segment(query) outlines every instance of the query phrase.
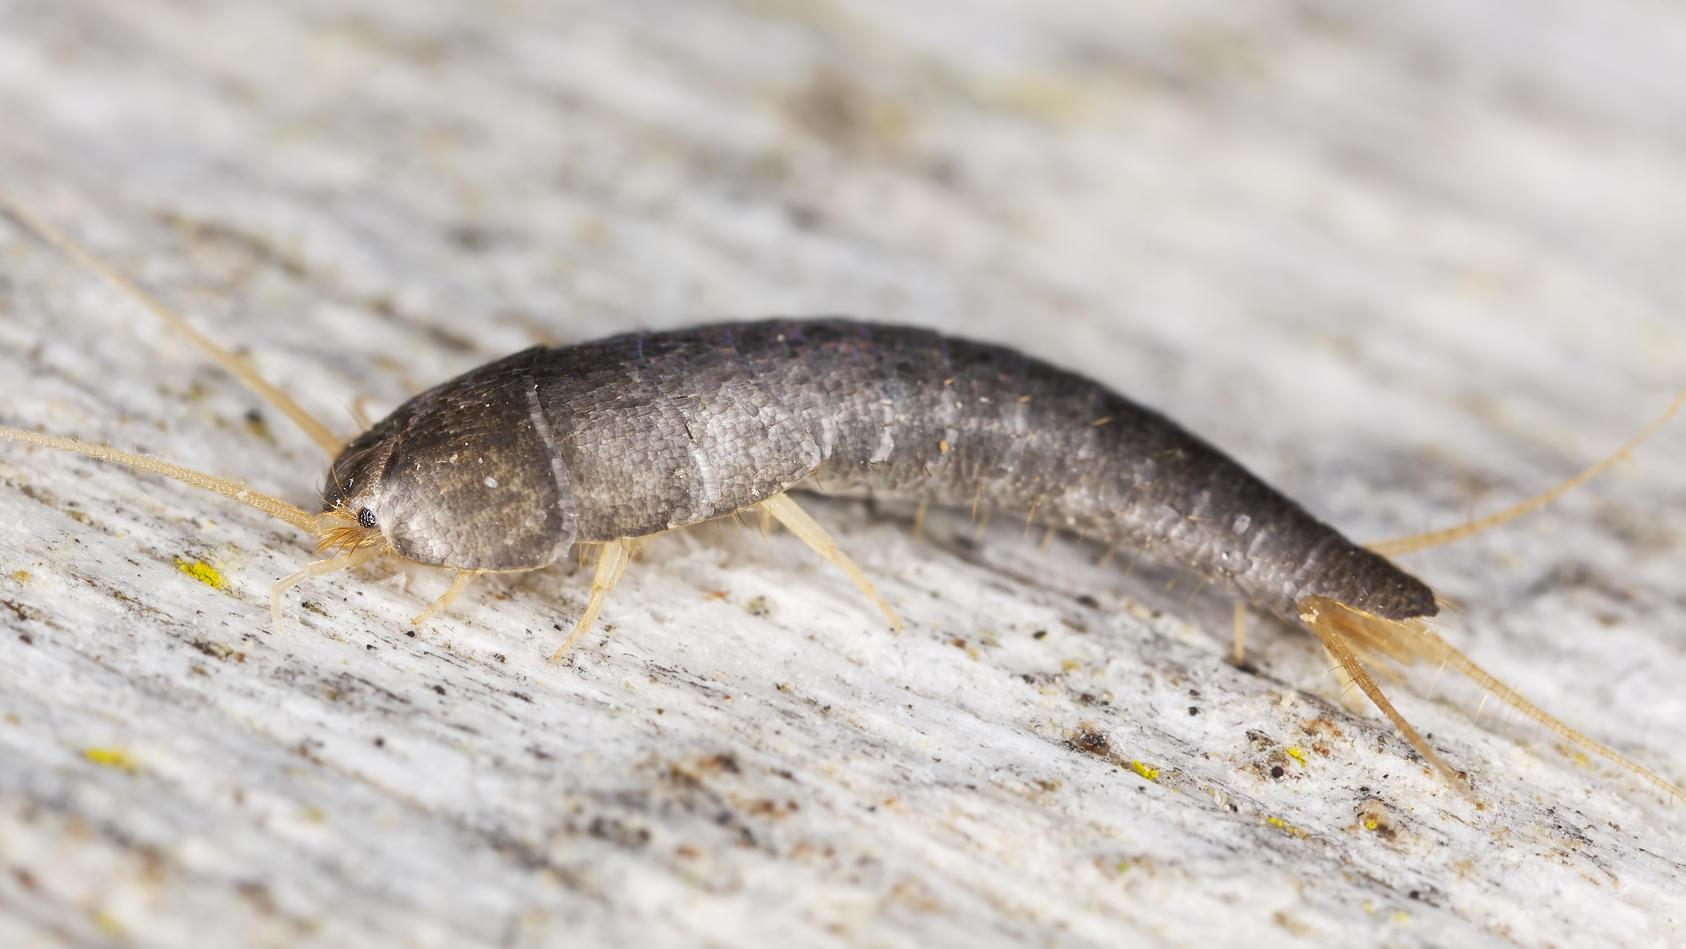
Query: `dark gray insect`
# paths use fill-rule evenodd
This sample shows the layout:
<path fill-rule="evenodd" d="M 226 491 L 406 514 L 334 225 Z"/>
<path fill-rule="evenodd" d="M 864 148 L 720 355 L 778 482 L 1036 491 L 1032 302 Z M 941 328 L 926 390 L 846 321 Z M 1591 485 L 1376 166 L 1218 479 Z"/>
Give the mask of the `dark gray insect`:
<path fill-rule="evenodd" d="M 450 605 L 476 574 L 545 568 L 582 543 L 602 546 L 588 607 L 553 662 L 589 631 L 639 538 L 750 510 L 775 518 L 847 573 L 896 627 L 901 622 L 868 580 L 785 492 L 800 486 L 821 492 L 1017 511 L 1032 521 L 1180 563 L 1245 603 L 1312 630 L 1349 681 L 1359 686 L 1422 755 L 1455 783 L 1459 777 L 1395 710 L 1360 661 L 1428 659 L 1453 666 L 1546 728 L 1633 771 L 1672 797 L 1682 794 L 1661 778 L 1554 719 L 1468 660 L 1422 622 L 1439 610 L 1434 592 L 1377 552 L 1417 549 L 1514 517 L 1591 476 L 1633 444 L 1553 492 L 1476 524 L 1367 549 L 1353 543 L 1206 442 L 1098 383 L 1009 349 L 919 329 L 842 319 L 767 320 L 618 336 L 576 346 L 531 348 L 453 378 L 409 400 L 348 444 L 147 295 L 1 195 L 12 215 L 152 308 L 289 415 L 333 455 L 319 514 L 168 463 L 52 436 L 0 428 L 0 437 L 67 449 L 183 480 L 241 501 L 311 532 L 332 555 L 277 583 L 271 601 L 279 624 L 281 594 L 300 580 L 389 555 L 457 571 L 450 588 L 414 622 Z"/>
<path fill-rule="evenodd" d="M 1237 598 L 1296 622 L 1303 598 L 1320 595 L 1389 620 L 1431 616 L 1438 610 L 1432 591 L 1386 559 L 1345 539 L 1213 447 L 1159 415 L 1091 381 L 1012 350 L 914 328 L 824 318 L 723 324 L 659 333 L 636 333 L 564 348 L 533 348 L 480 367 L 413 398 L 346 447 L 330 468 L 323 508 L 356 512 L 401 557 L 464 571 L 531 570 L 561 559 L 576 543 L 613 543 L 731 515 L 808 481 L 812 490 L 964 506 L 976 500 L 1112 544 L 1143 546 L 1212 579 Z"/>

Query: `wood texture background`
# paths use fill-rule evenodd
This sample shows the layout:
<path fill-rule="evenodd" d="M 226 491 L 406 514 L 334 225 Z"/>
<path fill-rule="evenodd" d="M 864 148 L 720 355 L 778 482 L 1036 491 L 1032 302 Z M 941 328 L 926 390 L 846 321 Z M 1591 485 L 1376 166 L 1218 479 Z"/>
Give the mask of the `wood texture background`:
<path fill-rule="evenodd" d="M 722 317 L 838 313 L 916 322 L 1005 342 L 1085 371 L 1177 417 L 1361 540 L 1443 525 L 1526 496 L 1618 445 L 1686 382 L 1685 10 L 1660 2 L 1462 4 L 963 2 L 289 3 L 0 1 L 0 183 L 161 295 L 341 429 L 360 397 L 380 413 L 423 386 L 530 343 Z M 412 638 L 406 620 L 447 581 L 425 570 L 378 569 L 311 583 L 287 599 L 288 627 L 270 628 L 267 589 L 310 557 L 308 542 L 253 511 L 76 458 L 3 446 L 0 470 L 0 943 L 152 945 L 546 945 L 1672 944 L 1686 939 L 1684 818 L 1625 775 L 1561 749 L 1431 669 L 1390 691 L 1448 759 L 1476 775 L 1477 802 L 1447 789 L 1379 719 L 1347 711 L 1311 637 L 1271 622 L 1254 629 L 1250 671 L 1226 664 L 1229 604 L 1173 573 L 1095 566 L 1099 550 L 936 514 L 919 540 L 901 512 L 842 502 L 812 505 L 911 623 L 892 637 L 846 581 L 785 536 L 696 529 L 653 543 L 608 606 L 605 625 L 559 670 L 541 662 L 583 604 L 588 577 L 568 568 L 478 585 L 453 613 Z M 1677 424 L 1617 472 L 1528 521 L 1406 561 L 1463 608 L 1448 637 L 1526 694 L 1677 782 L 1686 781 L 1686 432 Z M 309 442 L 167 330 L 8 223 L 0 226 L 0 421 L 147 450 L 307 504 L 326 464 Z M 201 561 L 227 581 L 220 591 L 182 571 Z"/>

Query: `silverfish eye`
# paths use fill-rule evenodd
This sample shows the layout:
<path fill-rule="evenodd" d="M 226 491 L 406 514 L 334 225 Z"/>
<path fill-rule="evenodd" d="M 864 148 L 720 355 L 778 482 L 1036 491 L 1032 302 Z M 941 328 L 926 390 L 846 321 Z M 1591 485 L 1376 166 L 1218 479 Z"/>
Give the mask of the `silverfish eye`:
<path fill-rule="evenodd" d="M 374 529 L 377 525 L 377 520 L 373 511 L 366 507 L 360 509 L 357 515 L 357 521 L 363 528 Z"/>

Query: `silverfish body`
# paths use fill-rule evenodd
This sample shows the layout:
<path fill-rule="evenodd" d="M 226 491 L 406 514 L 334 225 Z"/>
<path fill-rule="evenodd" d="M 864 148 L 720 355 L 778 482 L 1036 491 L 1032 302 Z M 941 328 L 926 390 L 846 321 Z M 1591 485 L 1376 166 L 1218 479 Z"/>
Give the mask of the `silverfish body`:
<path fill-rule="evenodd" d="M 365 527 L 378 525 L 398 555 L 471 572 L 534 569 L 558 560 L 574 543 L 634 538 L 730 514 L 805 482 L 835 493 L 1033 512 L 1036 521 L 1172 560 L 1211 578 L 1245 601 L 1297 622 L 1299 599 L 1319 594 L 1387 619 L 1432 616 L 1438 608 L 1428 586 L 1328 527 L 1201 438 L 1097 383 L 1007 348 L 911 328 L 840 319 L 727 323 L 666 332 L 627 334 L 576 346 L 529 349 L 471 371 L 414 397 L 345 448 L 330 468 L 323 507 L 355 511 Z"/>

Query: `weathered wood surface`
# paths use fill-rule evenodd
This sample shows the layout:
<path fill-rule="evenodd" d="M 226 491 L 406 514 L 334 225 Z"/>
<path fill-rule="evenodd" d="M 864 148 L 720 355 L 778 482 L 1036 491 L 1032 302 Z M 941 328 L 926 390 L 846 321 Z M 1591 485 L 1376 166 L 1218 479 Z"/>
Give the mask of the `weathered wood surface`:
<path fill-rule="evenodd" d="M 0 16 L 0 183 L 179 307 L 334 424 L 530 342 L 725 316 L 840 312 L 927 324 L 1011 343 L 1085 371 L 1172 413 L 1361 539 L 1443 525 L 1536 491 L 1618 444 L 1686 381 L 1684 10 L 1660 3 L 1466 4 L 734 3 L 273 4 L 7 1 Z M 610 602 L 606 624 L 559 670 L 541 662 L 583 603 L 588 577 L 565 569 L 482 585 L 413 639 L 405 622 L 446 578 L 385 569 L 309 583 L 271 629 L 267 588 L 310 556 L 307 542 L 254 512 L 75 458 L 4 446 L 0 469 L 0 943 L 536 945 L 830 944 L 1661 944 L 1686 940 L 1684 819 L 1630 779 L 1513 723 L 1449 676 L 1390 689 L 1449 759 L 1474 773 L 1479 804 L 1446 788 L 1380 720 L 1346 711 L 1311 637 L 1270 622 L 1253 633 L 1251 672 L 1226 665 L 1229 605 L 1170 573 L 1095 566 L 1098 551 L 1060 539 L 1044 550 L 1000 518 L 977 539 L 966 513 L 933 516 L 921 540 L 898 513 L 838 502 L 814 506 L 911 623 L 893 637 L 849 584 L 787 537 L 695 530 L 655 542 Z M 1450 637 L 1523 692 L 1678 782 L 1686 780 L 1686 436 L 1677 426 L 1616 472 L 1529 521 L 1407 561 L 1464 609 Z M 307 502 L 325 466 L 311 444 L 180 340 L 8 223 L 0 228 L 0 421 L 140 448 Z M 201 561 L 227 581 L 220 591 L 182 571 Z"/>

